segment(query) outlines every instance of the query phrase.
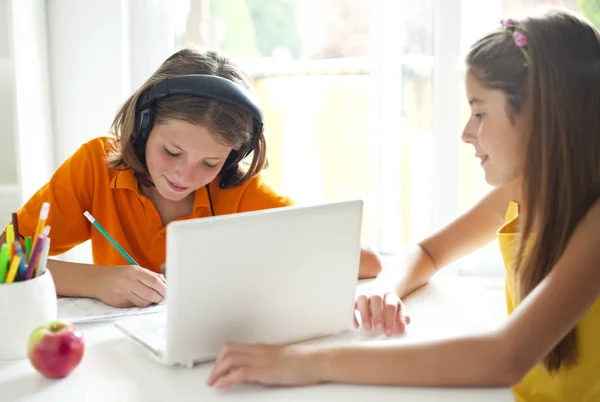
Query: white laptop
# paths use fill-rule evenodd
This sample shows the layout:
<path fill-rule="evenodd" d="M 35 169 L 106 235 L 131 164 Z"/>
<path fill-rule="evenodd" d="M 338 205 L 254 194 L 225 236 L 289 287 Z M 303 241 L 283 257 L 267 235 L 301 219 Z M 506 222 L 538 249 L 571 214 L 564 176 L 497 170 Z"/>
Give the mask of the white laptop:
<path fill-rule="evenodd" d="M 125 319 L 115 322 L 120 329 L 147 348 L 163 363 L 192 366 L 196 363 L 215 359 L 225 341 L 249 343 L 290 343 L 339 333 L 352 328 L 355 292 L 358 276 L 363 200 L 352 200 L 311 206 L 296 206 L 174 222 L 167 226 L 167 307 L 166 312 Z"/>

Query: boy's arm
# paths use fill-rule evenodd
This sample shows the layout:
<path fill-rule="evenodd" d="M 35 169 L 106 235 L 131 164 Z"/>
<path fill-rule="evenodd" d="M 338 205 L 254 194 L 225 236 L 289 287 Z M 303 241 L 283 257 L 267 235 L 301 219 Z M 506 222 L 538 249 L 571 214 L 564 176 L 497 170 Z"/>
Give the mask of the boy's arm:
<path fill-rule="evenodd" d="M 378 276 L 382 270 L 382 263 L 380 258 L 378 254 L 369 247 L 365 242 L 361 242 L 361 249 L 359 267 L 359 279 L 374 278 Z"/>
<path fill-rule="evenodd" d="M 47 266 L 52 275 L 56 290 L 57 296 L 95 298 L 115 307 L 128 307 L 132 306 L 145 307 L 163 300 L 166 294 L 166 283 L 165 278 L 142 267 L 132 266 L 107 267 L 93 264 L 79 263 L 48 259 Z M 6 233 L 1 233 L 0 238 L 0 245 L 6 241 Z"/>
<path fill-rule="evenodd" d="M 102 270 L 106 268 L 91 264 L 69 262 L 58 260 L 48 259 L 47 266 L 53 277 L 56 289 L 57 295 L 71 297 L 90 297 L 99 298 L 97 290 L 103 272 Z"/>

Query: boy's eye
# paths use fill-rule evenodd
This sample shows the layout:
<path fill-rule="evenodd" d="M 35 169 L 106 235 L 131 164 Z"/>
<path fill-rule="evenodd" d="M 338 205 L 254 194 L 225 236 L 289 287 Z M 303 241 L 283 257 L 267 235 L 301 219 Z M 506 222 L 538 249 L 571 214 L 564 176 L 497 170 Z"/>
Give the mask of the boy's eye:
<path fill-rule="evenodd" d="M 483 113 L 475 113 L 474 116 L 475 118 L 480 119 L 484 116 L 485 113 L 481 112 Z"/>
<path fill-rule="evenodd" d="M 171 157 L 176 158 L 182 155 L 180 154 L 182 153 L 175 153 L 170 151 L 165 147 L 164 149 L 165 153 Z"/>

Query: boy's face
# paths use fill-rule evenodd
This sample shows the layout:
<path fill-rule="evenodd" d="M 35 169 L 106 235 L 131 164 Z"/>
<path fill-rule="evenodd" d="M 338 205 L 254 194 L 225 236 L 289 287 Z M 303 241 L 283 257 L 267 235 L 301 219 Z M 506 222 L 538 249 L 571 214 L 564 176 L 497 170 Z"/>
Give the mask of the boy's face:
<path fill-rule="evenodd" d="M 173 201 L 180 201 L 198 189 L 211 182 L 218 174 L 232 149 L 232 147 L 219 142 L 206 125 L 194 125 L 180 120 L 170 119 L 162 124 L 155 124 L 152 129 L 146 145 L 146 161 L 150 176 L 158 192 L 163 198 Z"/>
<path fill-rule="evenodd" d="M 520 177 L 522 173 L 520 160 L 521 148 L 520 136 L 516 127 L 518 115 L 512 122 L 508 115 L 508 107 L 504 93 L 500 90 L 490 89 L 485 86 L 469 71 L 466 76 L 466 92 L 472 113 L 463 131 L 462 140 L 474 147 L 476 157 L 480 159 L 485 175 L 486 182 L 493 186 L 501 186 Z"/>

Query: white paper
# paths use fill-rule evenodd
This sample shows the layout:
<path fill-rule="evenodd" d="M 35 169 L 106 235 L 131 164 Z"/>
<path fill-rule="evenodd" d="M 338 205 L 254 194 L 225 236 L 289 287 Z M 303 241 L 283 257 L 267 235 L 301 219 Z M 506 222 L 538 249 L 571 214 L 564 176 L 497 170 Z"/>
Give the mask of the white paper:
<path fill-rule="evenodd" d="M 144 308 L 130 307 L 132 308 L 118 308 L 110 306 L 96 299 L 86 298 L 80 298 L 62 297 L 57 300 L 57 313 L 58 319 L 67 321 L 73 323 L 82 323 L 104 321 L 109 321 L 120 317 L 146 314 L 157 313 L 166 311 L 166 302 L 164 299 L 161 303 Z"/>

